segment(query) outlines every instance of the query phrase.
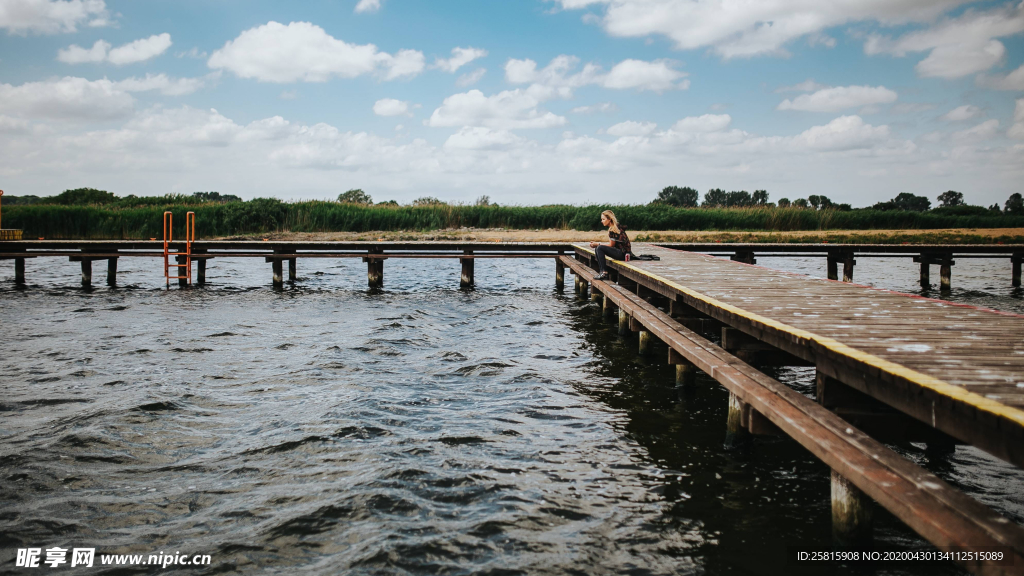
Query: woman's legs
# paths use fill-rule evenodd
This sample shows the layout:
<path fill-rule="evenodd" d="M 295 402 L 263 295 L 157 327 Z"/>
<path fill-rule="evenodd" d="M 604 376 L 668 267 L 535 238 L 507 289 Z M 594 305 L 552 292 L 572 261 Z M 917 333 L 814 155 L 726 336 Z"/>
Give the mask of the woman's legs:
<path fill-rule="evenodd" d="M 614 259 L 620 260 L 625 256 L 620 249 L 605 245 L 601 245 L 596 248 L 596 256 L 599 268 L 599 273 L 605 273 L 607 268 L 606 263 L 606 257 L 610 257 Z"/>

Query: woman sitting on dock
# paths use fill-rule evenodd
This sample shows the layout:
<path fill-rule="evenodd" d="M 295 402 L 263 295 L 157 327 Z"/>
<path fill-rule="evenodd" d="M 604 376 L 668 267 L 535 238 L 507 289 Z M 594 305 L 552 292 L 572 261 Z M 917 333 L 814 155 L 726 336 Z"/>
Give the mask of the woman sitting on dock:
<path fill-rule="evenodd" d="M 609 242 L 605 243 L 591 242 L 589 247 L 596 248 L 596 256 L 599 268 L 599 274 L 593 279 L 598 280 L 608 279 L 606 257 L 621 260 L 631 251 L 630 241 L 625 233 L 624 228 L 620 226 L 612 210 L 605 210 L 601 215 L 601 225 L 608 227 Z"/>

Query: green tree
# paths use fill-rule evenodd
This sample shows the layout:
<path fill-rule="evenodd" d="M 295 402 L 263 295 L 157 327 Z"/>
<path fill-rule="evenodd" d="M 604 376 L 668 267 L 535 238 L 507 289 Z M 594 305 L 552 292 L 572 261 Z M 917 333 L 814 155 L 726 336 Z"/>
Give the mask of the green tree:
<path fill-rule="evenodd" d="M 339 195 L 337 201 L 341 203 L 368 205 L 373 203 L 371 196 L 366 193 L 361 189 L 351 189 Z"/>
<path fill-rule="evenodd" d="M 803 198 L 798 198 L 792 202 L 792 206 L 802 208 L 808 208 L 809 204 L 808 200 Z"/>
<path fill-rule="evenodd" d="M 657 203 L 680 207 L 697 207 L 699 194 L 697 190 L 690 187 L 667 186 L 660 191 L 654 202 Z"/>
<path fill-rule="evenodd" d="M 78 205 L 101 204 L 107 204 L 117 200 L 116 196 L 112 193 L 91 188 L 78 188 L 65 191 L 53 198 L 53 203 L 61 205 Z"/>
<path fill-rule="evenodd" d="M 728 195 L 724 190 L 717 188 L 709 190 L 705 195 L 702 206 L 707 207 L 723 207 L 727 205 L 728 199 Z"/>
<path fill-rule="evenodd" d="M 937 200 L 939 201 L 940 207 L 951 207 L 965 205 L 963 194 L 956 191 L 950 190 L 939 195 L 938 194 Z"/>
<path fill-rule="evenodd" d="M 1004 208 L 1004 213 L 1010 215 L 1024 215 L 1024 200 L 1021 193 L 1013 193 L 1005 203 Z"/>
<path fill-rule="evenodd" d="M 426 206 L 439 205 L 443 205 L 446 203 L 435 197 L 425 196 L 417 199 L 412 202 L 412 206 Z"/>
<path fill-rule="evenodd" d="M 750 193 L 746 191 L 730 191 L 727 196 L 727 206 L 732 207 L 745 207 L 749 206 L 753 203 L 752 198 Z"/>
<path fill-rule="evenodd" d="M 767 190 L 756 190 L 752 195 L 753 204 L 755 205 L 762 206 L 767 205 L 769 197 Z"/>
<path fill-rule="evenodd" d="M 475 204 L 476 206 L 480 206 L 485 207 L 492 206 L 489 195 L 482 195 L 476 199 Z"/>
<path fill-rule="evenodd" d="M 228 194 L 222 194 L 213 190 L 208 192 L 194 192 L 192 196 L 202 202 L 218 202 L 222 203 L 233 202 L 239 202 L 243 200 L 236 195 Z"/>
<path fill-rule="evenodd" d="M 904 192 L 899 194 L 890 201 L 877 203 L 872 207 L 877 210 L 897 210 L 923 212 L 929 210 L 932 202 L 923 196 L 918 196 Z"/>
<path fill-rule="evenodd" d="M 778 202 L 778 206 L 782 208 L 789 207 L 791 206 L 791 201 L 787 198 L 780 198 Z"/>
<path fill-rule="evenodd" d="M 823 195 L 810 195 L 807 200 L 809 204 L 817 210 L 822 210 L 830 208 L 833 206 L 833 202 L 827 197 Z"/>

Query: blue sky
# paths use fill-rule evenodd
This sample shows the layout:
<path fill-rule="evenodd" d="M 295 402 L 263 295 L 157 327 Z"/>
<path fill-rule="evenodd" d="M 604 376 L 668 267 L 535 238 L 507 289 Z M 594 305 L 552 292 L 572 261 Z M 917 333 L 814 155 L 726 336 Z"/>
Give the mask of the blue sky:
<path fill-rule="evenodd" d="M 469 203 L 482 194 L 507 204 L 647 202 L 666 185 L 769 191 L 772 199 L 820 194 L 861 207 L 906 191 L 931 197 L 949 189 L 961 190 L 972 204 L 1002 203 L 1024 183 L 1024 3 L 947 0 L 768 0 L 751 4 L 730 0 L 520 0 L 516 2 L 371 0 L 280 2 L 229 0 L 216 1 L 0 0 L 0 185 L 8 194 L 49 194 L 88 185 L 126 195 L 216 190 L 245 197 L 330 198 L 350 188 L 363 188 L 377 200 L 409 201 L 424 195 Z"/>

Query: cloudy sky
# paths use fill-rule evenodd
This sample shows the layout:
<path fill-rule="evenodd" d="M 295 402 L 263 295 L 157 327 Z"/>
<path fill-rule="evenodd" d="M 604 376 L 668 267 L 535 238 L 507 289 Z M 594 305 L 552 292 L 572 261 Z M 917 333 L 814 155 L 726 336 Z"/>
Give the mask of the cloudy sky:
<path fill-rule="evenodd" d="M 407 201 L 426 195 L 467 202 L 482 194 L 506 204 L 647 202 L 666 185 L 769 191 L 772 199 L 820 194 L 861 207 L 905 191 L 934 197 L 947 189 L 962 190 L 971 204 L 1001 203 L 1024 187 L 1024 2 L 941 0 L 340 0 L 273 2 L 258 0 L 0 0 L 0 185 L 7 193 L 47 195 L 82 186 L 145 195 L 213 190 L 249 197 L 330 198 L 350 188 L 363 188 L 377 200 Z"/>

